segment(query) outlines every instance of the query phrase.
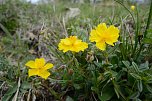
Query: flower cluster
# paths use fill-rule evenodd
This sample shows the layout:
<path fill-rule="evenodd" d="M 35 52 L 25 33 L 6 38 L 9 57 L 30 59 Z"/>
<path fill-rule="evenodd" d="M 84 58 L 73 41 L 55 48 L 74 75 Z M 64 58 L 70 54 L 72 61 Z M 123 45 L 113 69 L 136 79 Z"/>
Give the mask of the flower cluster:
<path fill-rule="evenodd" d="M 105 23 L 101 23 L 103 24 L 99 24 L 95 29 L 91 30 L 90 36 L 89 40 L 92 42 L 96 42 L 96 47 L 100 49 L 101 50 L 105 50 L 106 48 L 106 44 L 108 44 L 112 46 L 114 46 L 114 43 L 118 41 L 119 33 L 119 29 L 117 28 L 113 25 L 112 25 L 108 27 L 107 27 Z M 37 75 L 45 79 L 47 79 L 50 74 L 47 70 L 53 67 L 53 64 L 49 63 L 46 63 L 44 58 L 36 58 L 34 62 L 33 60 L 27 62 L 25 65 L 31 68 L 28 71 L 29 78 L 31 76 Z M 78 39 L 77 36 L 70 36 L 70 37 L 63 39 L 61 39 L 59 45 L 58 43 L 59 50 L 62 50 L 64 52 L 70 51 L 75 52 L 84 51 L 87 47 L 88 49 L 88 44 L 86 42 L 82 42 L 82 40 Z"/>

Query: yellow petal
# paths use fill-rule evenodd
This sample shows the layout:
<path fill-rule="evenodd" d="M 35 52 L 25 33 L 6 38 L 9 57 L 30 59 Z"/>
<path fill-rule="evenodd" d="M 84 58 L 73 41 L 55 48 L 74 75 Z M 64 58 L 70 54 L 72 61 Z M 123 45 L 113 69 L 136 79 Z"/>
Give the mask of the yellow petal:
<path fill-rule="evenodd" d="M 37 68 L 34 61 L 30 60 L 32 61 L 28 61 L 25 65 L 31 68 Z"/>
<path fill-rule="evenodd" d="M 92 30 L 90 34 L 90 36 L 89 40 L 92 42 L 95 42 L 93 41 L 98 42 L 102 39 L 100 38 L 102 33 L 97 32 L 96 30 Z"/>
<path fill-rule="evenodd" d="M 87 44 L 86 42 L 85 45 L 84 45 L 84 41 L 83 43 L 82 40 L 77 39 L 77 37 L 75 36 L 71 36 L 68 38 L 64 38 L 66 39 L 61 40 L 61 42 L 58 44 L 59 50 L 63 50 L 63 52 L 72 51 L 72 52 L 76 52 L 83 51 L 85 48 L 86 50 Z M 66 40 L 69 40 L 67 42 L 70 42 L 70 44 L 68 43 L 69 44 L 65 44 L 62 42 L 64 40 L 66 43 Z M 81 47 L 84 46 L 86 47 Z"/>
<path fill-rule="evenodd" d="M 38 72 L 40 73 L 38 75 L 45 79 L 47 79 L 50 74 L 47 70 L 45 71 Z"/>
<path fill-rule="evenodd" d="M 105 42 L 98 42 L 97 44 L 96 42 L 96 47 L 100 49 L 101 50 L 105 50 L 106 49 L 106 45 Z"/>
<path fill-rule="evenodd" d="M 113 37 L 117 37 L 118 39 L 119 35 L 119 29 L 113 25 L 111 25 L 108 29 L 107 31 L 108 35 L 112 35 Z"/>
<path fill-rule="evenodd" d="M 69 41 L 73 43 L 77 40 L 77 36 L 70 36 L 68 39 Z"/>
<path fill-rule="evenodd" d="M 107 27 L 105 23 L 102 23 L 98 25 L 96 29 L 99 33 L 102 33 L 107 30 Z"/>
<path fill-rule="evenodd" d="M 66 39 L 62 39 L 61 42 L 62 43 L 65 45 L 71 45 L 71 42 L 70 41 Z"/>
<path fill-rule="evenodd" d="M 38 68 L 42 68 L 45 64 L 45 59 L 43 58 L 36 58 L 35 60 L 35 64 L 37 67 Z"/>
<path fill-rule="evenodd" d="M 82 40 L 76 40 L 74 44 L 74 45 L 78 45 L 81 44 Z"/>
<path fill-rule="evenodd" d="M 114 46 L 114 44 L 113 43 L 118 41 L 119 33 L 119 29 L 115 27 L 112 25 L 108 28 L 107 32 L 107 36 L 108 36 L 105 41 L 106 41 L 107 44 Z"/>
<path fill-rule="evenodd" d="M 53 64 L 49 63 L 48 63 L 41 69 L 45 70 L 49 69 L 53 67 Z"/>
<path fill-rule="evenodd" d="M 86 42 L 82 42 L 79 47 L 80 47 L 80 50 L 84 51 L 87 47 L 88 49 L 88 44 Z"/>
<path fill-rule="evenodd" d="M 114 46 L 113 42 L 108 40 L 108 41 L 105 42 L 108 44 Z"/>
<path fill-rule="evenodd" d="M 59 50 L 63 50 L 63 52 L 67 52 L 69 49 L 69 45 L 66 45 L 62 43 L 59 43 L 58 48 L 59 46 Z"/>
<path fill-rule="evenodd" d="M 37 69 L 29 69 L 28 72 L 29 78 L 31 76 L 38 75 L 39 74 L 39 70 Z"/>

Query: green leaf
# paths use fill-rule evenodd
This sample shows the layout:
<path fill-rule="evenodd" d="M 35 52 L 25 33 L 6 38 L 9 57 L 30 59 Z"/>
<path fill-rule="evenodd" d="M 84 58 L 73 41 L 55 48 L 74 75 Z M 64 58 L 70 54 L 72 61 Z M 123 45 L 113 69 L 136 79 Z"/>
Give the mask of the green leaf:
<path fill-rule="evenodd" d="M 21 84 L 21 88 L 27 90 L 25 89 L 30 89 L 32 87 L 30 83 L 26 81 L 25 81 Z"/>
<path fill-rule="evenodd" d="M 132 62 L 132 65 L 134 69 L 136 72 L 140 72 L 138 65 L 134 62 Z"/>
<path fill-rule="evenodd" d="M 152 29 L 148 29 L 147 31 L 151 33 L 152 33 Z"/>
<path fill-rule="evenodd" d="M 74 88 L 78 90 L 82 88 L 79 84 L 74 84 Z"/>
<path fill-rule="evenodd" d="M 66 99 L 66 101 L 75 101 L 69 96 L 67 96 Z"/>
<path fill-rule="evenodd" d="M 146 44 L 152 44 L 152 38 L 144 38 L 143 42 Z"/>
<path fill-rule="evenodd" d="M 152 29 L 148 29 L 147 31 L 148 33 L 147 32 L 147 37 L 152 37 Z"/>
<path fill-rule="evenodd" d="M 0 28 L 10 37 L 11 37 L 11 33 L 6 29 L 8 28 L 5 28 L 0 22 Z"/>
<path fill-rule="evenodd" d="M 7 95 L 11 95 L 16 92 L 17 88 L 18 88 L 18 84 L 14 84 L 13 86 L 9 88 L 9 90 L 4 94 Z"/>
<path fill-rule="evenodd" d="M 139 97 L 140 93 L 139 92 L 135 92 L 128 98 L 133 99 L 135 99 Z"/>
<path fill-rule="evenodd" d="M 147 81 L 147 83 L 152 84 L 152 78 L 149 78 Z"/>
<path fill-rule="evenodd" d="M 19 85 L 15 83 L 12 87 L 9 88 L 9 89 L 5 94 L 2 99 L 2 101 L 10 101 L 10 99 L 15 92 L 17 91 L 18 86 Z"/>
<path fill-rule="evenodd" d="M 142 71 L 148 70 L 149 68 L 149 62 L 148 61 L 144 62 L 146 63 L 140 64 L 139 69 Z"/>
<path fill-rule="evenodd" d="M 122 61 L 122 62 L 125 66 L 125 67 L 129 68 L 130 67 L 130 63 L 127 61 Z"/>
<path fill-rule="evenodd" d="M 112 77 L 115 77 L 119 74 L 117 72 L 111 70 Z"/>
<path fill-rule="evenodd" d="M 114 92 L 113 87 L 106 86 L 102 92 L 101 91 L 101 96 L 99 93 L 98 96 L 101 101 L 107 101 L 111 99 L 114 94 Z"/>
<path fill-rule="evenodd" d="M 96 93 L 100 92 L 98 91 L 100 90 L 96 87 L 91 87 L 91 90 L 95 92 Z"/>
<path fill-rule="evenodd" d="M 130 73 L 130 75 L 136 79 L 141 80 L 141 76 L 138 75 L 134 73 Z"/>
<path fill-rule="evenodd" d="M 133 101 L 143 101 L 141 100 L 138 98 L 137 98 Z"/>
<path fill-rule="evenodd" d="M 101 68 L 102 67 L 102 63 L 101 63 L 94 61 L 94 63 L 97 67 Z"/>
<path fill-rule="evenodd" d="M 115 92 L 119 100 L 120 95 L 119 97 L 119 92 L 117 88 L 115 86 L 114 88 Z"/>
<path fill-rule="evenodd" d="M 2 97 L 2 101 L 10 101 L 10 98 L 13 96 L 11 95 L 5 95 Z"/>
<path fill-rule="evenodd" d="M 152 87 L 148 85 L 146 85 L 147 90 L 151 93 L 152 93 Z"/>
<path fill-rule="evenodd" d="M 137 82 L 137 87 L 140 92 L 142 92 L 143 88 L 142 82 L 143 81 L 139 80 Z"/>
<path fill-rule="evenodd" d="M 112 64 L 118 64 L 119 62 L 118 56 L 112 56 L 111 61 Z"/>
<path fill-rule="evenodd" d="M 116 94 L 119 100 L 120 94 L 124 99 L 125 101 L 126 99 L 121 90 L 119 85 L 114 81 L 113 83 L 114 85 L 114 89 Z"/>

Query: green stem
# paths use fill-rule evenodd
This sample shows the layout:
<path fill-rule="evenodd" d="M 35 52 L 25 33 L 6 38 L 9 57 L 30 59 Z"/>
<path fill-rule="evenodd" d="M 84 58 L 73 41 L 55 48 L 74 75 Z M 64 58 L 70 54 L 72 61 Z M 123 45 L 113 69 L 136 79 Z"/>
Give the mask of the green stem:
<path fill-rule="evenodd" d="M 117 0 L 113 0 L 123 6 L 129 13 L 131 16 L 135 24 L 135 19 L 133 15 L 129 9 L 121 2 Z"/>
<path fill-rule="evenodd" d="M 144 34 L 144 38 L 146 38 L 147 32 L 147 31 L 149 28 L 151 20 L 152 14 L 152 2 L 151 0 L 150 10 L 149 11 L 149 15 L 146 27 Z"/>
<path fill-rule="evenodd" d="M 134 25 L 135 24 L 136 31 L 135 34 L 136 32 L 135 37 L 135 45 L 133 50 L 133 54 L 132 54 L 134 57 L 134 53 L 135 54 L 138 43 L 138 34 L 139 24 L 138 26 L 139 23 L 138 18 L 139 20 L 138 13 L 138 9 L 137 12 L 137 22 L 136 22 L 134 17 L 131 11 L 121 2 L 117 0 L 113 0 L 123 6 L 129 13 L 131 16 L 133 20 Z"/>
<path fill-rule="evenodd" d="M 41 85 L 47 89 L 50 93 L 51 94 L 57 99 L 60 99 L 61 96 L 50 87 L 46 86 L 48 85 L 42 84 Z"/>
<path fill-rule="evenodd" d="M 138 39 L 139 27 L 139 18 L 138 9 L 136 8 L 137 15 L 136 13 L 137 20 L 135 33 L 135 43 L 132 55 L 134 58 L 135 54 L 137 47 L 138 43 Z"/>
<path fill-rule="evenodd" d="M 147 34 L 147 30 L 148 30 L 150 25 L 152 14 L 152 2 L 151 0 L 150 11 L 149 9 L 149 14 L 146 27 L 144 34 L 143 39 L 145 39 Z M 143 49 L 144 43 L 142 41 L 142 45 L 141 43 L 140 48 L 137 54 L 136 60 L 137 60 L 140 54 L 142 49 Z"/>

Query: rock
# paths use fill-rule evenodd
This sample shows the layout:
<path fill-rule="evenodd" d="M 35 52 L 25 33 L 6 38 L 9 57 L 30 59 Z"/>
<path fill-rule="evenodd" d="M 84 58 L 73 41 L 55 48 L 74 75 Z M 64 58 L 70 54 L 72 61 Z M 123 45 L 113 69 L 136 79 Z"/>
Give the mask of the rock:
<path fill-rule="evenodd" d="M 72 0 L 72 3 L 79 3 L 83 4 L 84 2 L 84 0 Z"/>
<path fill-rule="evenodd" d="M 98 3 L 102 1 L 103 0 L 90 0 L 90 4 Z"/>
<path fill-rule="evenodd" d="M 64 18 L 65 22 L 69 21 L 67 20 L 73 18 L 79 15 L 81 11 L 80 10 L 79 8 L 68 8 L 65 10 L 67 10 L 66 14 Z"/>

